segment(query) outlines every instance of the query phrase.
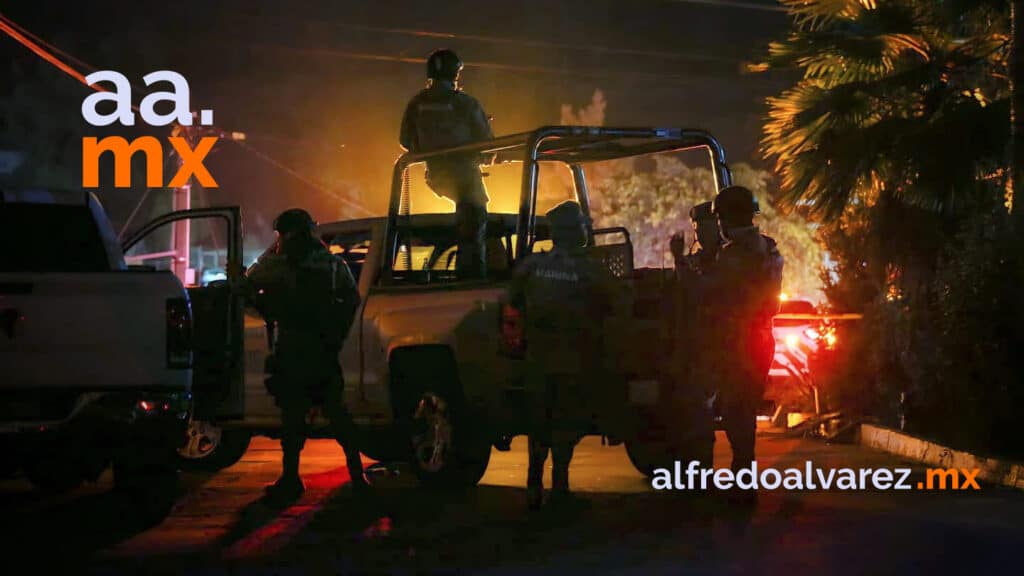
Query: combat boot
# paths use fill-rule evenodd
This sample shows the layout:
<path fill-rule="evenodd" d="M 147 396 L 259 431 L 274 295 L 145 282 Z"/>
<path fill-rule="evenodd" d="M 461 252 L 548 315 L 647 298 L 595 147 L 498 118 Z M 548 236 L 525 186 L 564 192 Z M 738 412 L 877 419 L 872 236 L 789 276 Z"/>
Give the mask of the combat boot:
<path fill-rule="evenodd" d="M 554 495 L 565 496 L 569 494 L 569 479 L 568 468 L 562 468 L 557 466 L 552 468 L 552 494 Z"/>
<path fill-rule="evenodd" d="M 529 483 L 527 489 L 527 505 L 529 510 L 534 511 L 538 510 L 541 508 L 543 500 L 543 488 L 541 484 L 537 483 Z"/>
<path fill-rule="evenodd" d="M 371 491 L 371 486 L 366 478 L 359 453 L 346 453 L 346 465 L 350 475 L 350 483 L 354 492 L 361 493 L 367 493 Z"/>
<path fill-rule="evenodd" d="M 285 506 L 298 500 L 303 494 L 305 490 L 302 480 L 298 476 L 286 475 L 282 475 L 275 483 L 270 485 L 265 488 L 265 497 L 267 502 L 274 506 Z"/>

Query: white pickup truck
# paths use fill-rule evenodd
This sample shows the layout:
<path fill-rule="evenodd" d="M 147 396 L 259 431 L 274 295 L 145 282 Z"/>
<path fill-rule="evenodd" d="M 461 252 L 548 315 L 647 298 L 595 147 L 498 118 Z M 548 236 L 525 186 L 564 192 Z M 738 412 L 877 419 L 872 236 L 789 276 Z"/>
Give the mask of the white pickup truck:
<path fill-rule="evenodd" d="M 731 177 L 720 144 L 707 132 L 683 129 L 552 126 L 454 150 L 495 156 L 494 169 L 509 165 L 520 171 L 515 186 L 518 210 L 490 213 L 487 230 L 487 279 L 461 279 L 454 269 L 457 253 L 454 214 L 436 213 L 437 199 L 422 185 L 418 196 L 412 189 L 428 155 L 404 155 L 395 164 L 388 216 L 326 223 L 318 228 L 322 241 L 348 262 L 357 280 L 363 303 L 339 357 L 345 374 L 345 402 L 363 433 L 361 450 L 379 460 L 409 460 L 423 482 L 447 485 L 474 485 L 485 472 L 492 446 L 505 450 L 511 437 L 526 432 L 521 343 L 514 318 L 502 302 L 513 267 L 526 255 L 550 245 L 545 218 L 537 216 L 541 166 L 558 168 L 572 180 L 558 186 L 590 212 L 585 168 L 593 163 L 645 155 L 698 150 L 708 155 L 716 188 L 728 185 Z M 618 430 L 637 469 L 649 475 L 653 468 L 711 448 L 674 445 L 667 424 L 707 417 L 700 401 L 685 415 L 667 400 L 673 383 L 672 315 L 664 312 L 674 293 L 672 269 L 633 269 L 633 249 L 628 229 L 591 230 L 591 249 L 624 284 L 620 313 L 604 324 L 613 350 L 603 361 L 608 373 L 621 383 L 621 394 L 612 398 L 627 429 Z M 229 465 L 242 456 L 252 434 L 278 435 L 280 414 L 265 390 L 263 368 L 268 349 L 266 328 L 254 311 L 244 321 L 245 360 L 222 386 L 220 402 L 206 405 L 197 396 L 195 417 L 190 423 L 189 444 L 180 452 L 188 464 L 213 469 Z M 321 418 L 314 416 L 314 431 L 323 430 Z M 590 434 L 609 434 L 598 424 Z"/>
<path fill-rule="evenodd" d="M 0 195 L 0 237 L 5 248 L 0 256 L 0 452 L 6 472 L 22 469 L 29 480 L 42 489 L 65 490 L 94 479 L 112 462 L 117 487 L 146 488 L 177 477 L 175 450 L 182 444 L 189 414 L 194 373 L 192 299 L 174 274 L 126 265 L 123 250 L 98 200 L 91 193 L 3 189 Z M 140 242 L 148 230 L 165 223 L 196 216 L 188 213 L 164 217 L 128 242 Z M 238 211 L 212 212 L 230 219 Z"/>

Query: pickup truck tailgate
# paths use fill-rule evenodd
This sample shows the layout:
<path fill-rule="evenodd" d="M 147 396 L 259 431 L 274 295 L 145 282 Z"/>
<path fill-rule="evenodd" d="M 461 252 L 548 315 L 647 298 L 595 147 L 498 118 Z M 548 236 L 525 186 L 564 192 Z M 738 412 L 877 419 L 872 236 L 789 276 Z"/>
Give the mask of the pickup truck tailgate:
<path fill-rule="evenodd" d="M 154 388 L 188 390 L 191 384 L 191 369 L 168 369 L 167 354 L 167 300 L 186 297 L 178 279 L 169 273 L 116 271 L 93 273 L 10 273 L 0 274 L 0 391 L 51 388 L 70 390 L 110 390 L 132 388 Z"/>

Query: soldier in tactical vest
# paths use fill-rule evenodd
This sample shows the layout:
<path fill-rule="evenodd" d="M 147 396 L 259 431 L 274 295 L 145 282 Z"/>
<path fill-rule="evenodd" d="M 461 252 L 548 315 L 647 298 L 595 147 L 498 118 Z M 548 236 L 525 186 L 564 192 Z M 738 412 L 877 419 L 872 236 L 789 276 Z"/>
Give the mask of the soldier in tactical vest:
<path fill-rule="evenodd" d="M 400 142 L 405 149 L 414 153 L 429 152 L 493 139 L 489 119 L 478 101 L 461 90 L 459 79 L 464 64 L 452 50 L 438 50 L 431 54 L 427 62 L 428 86 L 412 98 L 405 111 L 401 125 Z M 479 167 L 483 161 L 479 154 L 468 153 L 436 157 L 427 162 L 427 183 L 436 194 L 455 202 L 458 242 L 457 270 L 467 277 L 482 277 L 486 271 L 485 241 L 488 197 Z"/>
<path fill-rule="evenodd" d="M 338 353 L 353 321 L 360 297 L 352 275 L 345 261 L 330 253 L 324 244 L 314 236 L 315 222 L 305 210 L 291 209 L 281 214 L 273 223 L 279 238 L 247 272 L 247 278 L 259 295 L 267 319 L 276 323 L 276 341 L 274 346 L 272 375 L 268 380 L 268 387 L 282 411 L 282 475 L 278 481 L 267 488 L 267 495 L 273 501 L 286 502 L 298 498 L 305 490 L 299 475 L 300 454 L 305 442 L 308 412 L 315 405 L 319 405 L 330 422 L 333 437 L 343 446 L 352 483 L 358 490 L 366 487 L 354 423 L 344 404 L 342 372 L 338 360 Z"/>
<path fill-rule="evenodd" d="M 778 311 L 782 277 L 783 259 L 774 240 L 761 234 L 752 217 L 760 211 L 751 190 L 738 186 L 732 186 L 722 190 L 715 199 L 713 209 L 726 242 L 720 249 L 707 302 L 718 333 L 715 372 L 718 383 L 720 407 L 727 436 L 733 452 L 732 467 L 734 471 L 751 465 L 755 457 L 756 413 L 762 399 L 768 374 L 774 354 L 775 342 L 772 332 L 773 317 Z"/>
<path fill-rule="evenodd" d="M 688 251 L 682 234 L 671 237 L 670 246 L 675 262 L 677 288 L 676 293 L 673 347 L 675 351 L 673 366 L 678 372 L 674 375 L 676 384 L 671 399 L 677 429 L 673 436 L 682 449 L 681 456 L 711 465 L 714 436 L 713 415 L 711 405 L 716 393 L 716 379 L 713 372 L 713 349 L 712 332 L 715 326 L 707 305 L 717 258 L 722 242 L 716 217 L 712 212 L 712 202 L 703 202 L 692 207 L 689 214 L 695 237 Z"/>
<path fill-rule="evenodd" d="M 612 309 L 614 280 L 608 270 L 585 253 L 587 238 L 586 220 L 578 203 L 569 201 L 550 210 L 547 215 L 554 247 L 550 252 L 533 254 L 527 258 L 516 272 L 509 290 L 509 303 L 523 314 L 525 330 L 527 378 L 526 385 L 530 410 L 529 437 L 528 504 L 531 509 L 540 508 L 543 496 L 543 469 L 549 450 L 553 453 L 552 500 L 564 502 L 569 495 L 569 467 L 575 445 L 592 423 L 594 390 L 588 389 L 601 380 L 598 363 L 603 356 L 602 322 Z"/>

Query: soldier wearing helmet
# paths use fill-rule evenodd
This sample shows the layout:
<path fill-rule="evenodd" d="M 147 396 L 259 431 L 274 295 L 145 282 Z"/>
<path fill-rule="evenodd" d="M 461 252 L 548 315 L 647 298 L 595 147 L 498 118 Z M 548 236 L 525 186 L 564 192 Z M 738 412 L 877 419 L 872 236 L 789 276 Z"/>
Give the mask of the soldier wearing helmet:
<path fill-rule="evenodd" d="M 407 106 L 401 124 L 400 143 L 405 149 L 414 153 L 429 152 L 492 139 L 493 135 L 488 117 L 476 99 L 462 91 L 459 82 L 463 62 L 453 51 L 445 49 L 432 52 L 427 61 L 427 87 L 414 96 Z M 433 158 L 427 162 L 427 183 L 436 194 L 452 201 L 455 205 L 458 245 L 457 268 L 467 276 L 482 276 L 486 269 L 485 239 L 488 197 L 479 167 L 484 160 L 477 154 L 457 154 Z"/>
<path fill-rule="evenodd" d="M 774 240 L 762 234 L 753 223 L 753 216 L 759 213 L 758 203 L 750 190 L 740 186 L 731 186 L 722 190 L 715 198 L 712 210 L 718 219 L 720 230 L 725 241 L 718 255 L 708 306 L 718 329 L 716 374 L 719 385 L 719 403 L 727 436 L 733 452 L 732 466 L 734 470 L 750 466 L 753 461 L 756 430 L 756 411 L 761 402 L 774 351 L 775 342 L 772 333 L 772 319 L 778 310 L 782 276 L 783 259 Z"/>
<path fill-rule="evenodd" d="M 688 250 L 682 233 L 673 236 L 669 244 L 675 261 L 677 287 L 673 304 L 675 309 L 673 341 L 672 376 L 676 384 L 670 398 L 675 425 L 674 435 L 678 455 L 710 465 L 714 438 L 711 404 L 715 394 L 715 380 L 710 357 L 713 353 L 711 337 L 715 325 L 706 305 L 713 278 L 715 265 L 722 242 L 716 217 L 712 211 L 712 201 L 695 204 L 688 213 L 694 232 L 694 240 Z"/>
<path fill-rule="evenodd" d="M 569 496 L 569 467 L 575 445 L 591 423 L 595 391 L 588 389 L 588 385 L 601 380 L 596 360 L 603 357 L 602 318 L 610 313 L 614 300 L 614 279 L 606 268 L 586 254 L 587 222 L 578 203 L 567 201 L 548 211 L 547 216 L 554 247 L 550 252 L 531 254 L 517 270 L 509 289 L 508 302 L 521 312 L 524 320 L 526 353 L 526 386 L 530 411 L 527 495 L 528 506 L 534 510 L 541 505 L 543 497 L 542 479 L 544 466 L 549 450 L 552 454 L 552 502 L 566 502 Z"/>
<path fill-rule="evenodd" d="M 279 480 L 266 489 L 271 501 L 283 503 L 293 500 L 302 494 L 304 487 L 299 475 L 299 460 L 306 436 L 306 418 L 312 406 L 319 405 L 330 422 L 332 435 L 343 447 L 353 486 L 359 490 L 366 487 L 353 421 L 344 404 L 342 374 L 337 355 L 351 326 L 361 298 L 351 273 L 345 261 L 330 253 L 327 248 L 315 235 L 315 222 L 305 210 L 291 209 L 282 213 L 273 223 L 279 239 L 248 269 L 247 276 L 269 324 L 276 323 L 276 338 L 272 360 L 272 374 L 266 383 L 282 412 L 282 473 Z"/>

